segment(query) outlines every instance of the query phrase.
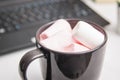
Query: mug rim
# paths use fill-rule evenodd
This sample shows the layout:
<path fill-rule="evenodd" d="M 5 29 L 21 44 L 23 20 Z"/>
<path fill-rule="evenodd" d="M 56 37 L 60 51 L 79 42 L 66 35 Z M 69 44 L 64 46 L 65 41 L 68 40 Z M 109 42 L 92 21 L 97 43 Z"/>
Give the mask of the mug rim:
<path fill-rule="evenodd" d="M 77 55 L 81 54 L 90 53 L 100 49 L 101 48 L 105 45 L 108 39 L 107 33 L 106 32 L 103 28 L 103 27 L 91 21 L 82 20 L 78 19 L 64 19 L 68 21 L 68 22 L 73 21 L 78 21 L 76 22 L 81 21 L 82 21 L 86 22 L 91 25 L 96 29 L 101 32 L 104 36 L 104 41 L 98 46 L 92 49 L 85 51 L 69 52 L 59 51 L 48 48 L 41 44 L 40 44 L 39 40 L 40 30 L 42 32 L 49 27 L 51 26 L 49 25 L 52 25 L 56 20 L 49 22 L 48 23 L 43 25 L 40 27 L 39 28 L 36 33 L 36 44 L 39 44 L 40 47 L 42 47 L 47 50 L 55 53 L 58 54 L 72 55 Z"/>

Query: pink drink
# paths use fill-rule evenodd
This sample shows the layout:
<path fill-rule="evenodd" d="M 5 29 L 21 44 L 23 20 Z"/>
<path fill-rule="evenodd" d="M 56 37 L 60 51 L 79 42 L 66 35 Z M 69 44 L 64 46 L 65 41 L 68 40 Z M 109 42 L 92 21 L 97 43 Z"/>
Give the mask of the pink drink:
<path fill-rule="evenodd" d="M 90 25 L 89 24 L 82 21 L 80 21 L 76 24 L 74 28 L 72 29 L 70 25 L 66 20 L 62 19 L 61 19 L 59 20 L 58 20 L 52 25 L 41 33 L 40 36 L 40 40 L 39 42 L 44 46 L 50 49 L 63 52 L 76 52 L 87 51 L 94 48 L 98 46 L 103 43 L 104 38 L 103 34 L 98 31 L 95 29 Z"/>

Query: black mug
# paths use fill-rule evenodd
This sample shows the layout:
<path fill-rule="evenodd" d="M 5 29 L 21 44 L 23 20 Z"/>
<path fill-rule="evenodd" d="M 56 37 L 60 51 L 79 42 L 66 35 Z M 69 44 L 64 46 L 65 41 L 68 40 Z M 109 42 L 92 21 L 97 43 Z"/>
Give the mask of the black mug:
<path fill-rule="evenodd" d="M 20 74 L 23 79 L 23 80 L 27 80 L 27 75 L 26 77 L 27 69 L 30 63 L 34 60 L 38 58 L 44 58 L 45 61 L 42 62 L 42 69 L 41 67 L 43 78 L 44 76 L 44 80 L 98 80 L 101 71 L 102 65 L 104 58 L 105 51 L 107 39 L 107 35 L 104 29 L 100 26 L 96 24 L 91 22 L 87 22 L 104 35 L 104 40 L 102 44 L 97 47 L 88 51 L 78 52 L 72 52 L 69 54 L 65 52 L 55 51 L 47 48 L 39 43 L 39 37 L 40 33 L 41 33 L 51 25 L 55 22 L 54 21 L 40 27 L 36 34 L 36 43 L 37 49 L 34 50 L 29 52 L 23 56 L 20 62 L 19 66 Z M 74 27 L 79 20 L 75 19 L 67 19 L 67 20 L 70 24 L 72 28 Z M 52 43 L 54 43 L 53 41 Z M 45 64 L 47 65 L 44 65 Z"/>

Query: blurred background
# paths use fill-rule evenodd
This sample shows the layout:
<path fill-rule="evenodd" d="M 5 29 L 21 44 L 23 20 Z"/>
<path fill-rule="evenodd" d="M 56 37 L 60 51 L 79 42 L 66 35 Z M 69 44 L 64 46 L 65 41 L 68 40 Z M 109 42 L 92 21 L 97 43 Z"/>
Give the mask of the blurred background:
<path fill-rule="evenodd" d="M 120 48 L 120 22 L 119 11 L 120 5 L 119 0 L 118 1 L 114 0 L 43 0 L 20 0 L 22 1 L 16 0 L 1 0 L 0 3 L 0 79 L 3 80 L 21 80 L 19 73 L 18 66 L 19 68 L 19 62 L 22 56 L 27 52 L 36 48 L 35 45 L 35 35 L 38 28 L 42 25 L 50 21 L 51 21 L 62 18 L 77 18 L 83 20 L 89 20 L 94 22 L 100 25 L 105 29 L 108 35 L 108 39 L 104 62 L 103 66 L 99 80 L 120 80 L 119 73 L 120 75 L 120 62 L 119 64 L 120 58 Z M 29 78 L 29 80 L 42 80 L 42 77 L 40 67 L 39 60 L 35 60 L 34 62 L 30 64 L 27 75 Z"/>

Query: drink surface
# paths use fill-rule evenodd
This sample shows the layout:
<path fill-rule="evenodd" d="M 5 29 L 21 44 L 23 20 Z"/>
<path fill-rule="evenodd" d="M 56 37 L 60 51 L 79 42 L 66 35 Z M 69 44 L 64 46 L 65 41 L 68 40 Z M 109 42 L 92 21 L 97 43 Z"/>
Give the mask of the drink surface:
<path fill-rule="evenodd" d="M 63 19 L 60 19 L 58 20 L 48 28 L 41 33 L 39 37 L 40 39 L 40 44 L 41 44 L 47 48 L 57 51 L 64 52 L 77 52 L 88 51 L 95 48 L 103 43 L 104 39 L 104 35 L 99 31 L 96 29 L 91 25 L 83 21 L 78 21 L 78 23 L 74 26 L 73 30 L 70 25 L 67 21 Z"/>

